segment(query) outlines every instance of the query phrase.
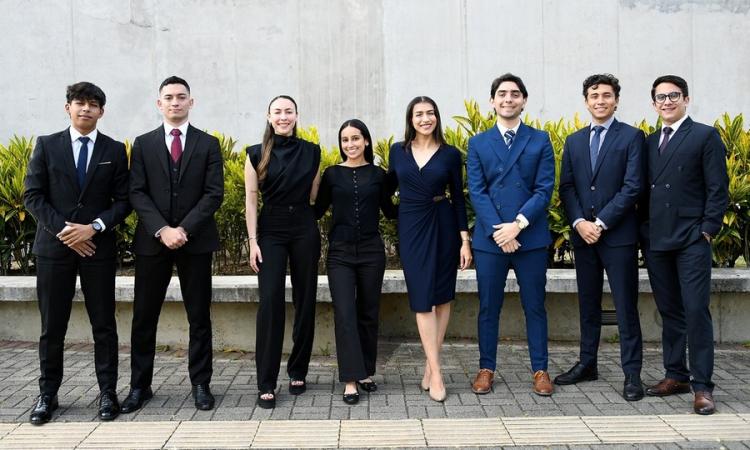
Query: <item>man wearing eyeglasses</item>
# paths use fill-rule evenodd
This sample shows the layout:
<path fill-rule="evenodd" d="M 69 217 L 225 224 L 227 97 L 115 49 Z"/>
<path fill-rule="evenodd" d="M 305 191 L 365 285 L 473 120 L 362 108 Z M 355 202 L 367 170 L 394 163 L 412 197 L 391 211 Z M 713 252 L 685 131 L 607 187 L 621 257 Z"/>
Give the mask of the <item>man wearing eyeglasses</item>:
<path fill-rule="evenodd" d="M 645 392 L 652 396 L 666 396 L 694 391 L 694 412 L 707 416 L 714 413 L 712 372 L 714 359 L 712 318 L 709 310 L 711 269 L 712 264 L 711 241 L 719 232 L 728 202 L 728 180 L 726 166 L 726 149 L 714 127 L 696 122 L 686 115 L 689 99 L 687 82 L 679 76 L 665 75 L 654 80 L 651 92 L 654 107 L 662 121 L 661 128 L 647 138 L 648 217 L 645 223 L 646 261 L 653 294 L 663 322 L 662 342 L 665 378 Z M 686 362 L 686 346 L 691 350 Z"/>

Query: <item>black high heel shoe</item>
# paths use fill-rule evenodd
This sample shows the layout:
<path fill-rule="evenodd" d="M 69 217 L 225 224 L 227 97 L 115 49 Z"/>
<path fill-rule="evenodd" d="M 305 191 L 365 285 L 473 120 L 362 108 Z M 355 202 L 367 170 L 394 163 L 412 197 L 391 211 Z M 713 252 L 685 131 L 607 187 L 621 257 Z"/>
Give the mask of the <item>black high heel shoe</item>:
<path fill-rule="evenodd" d="M 358 403 L 359 401 L 359 392 L 357 391 L 353 393 L 346 393 L 346 391 L 345 391 L 342 398 L 344 402 L 345 403 L 349 405 L 354 405 Z"/>
<path fill-rule="evenodd" d="M 366 381 L 356 381 L 357 386 L 368 393 L 377 391 L 378 386 L 377 385 L 374 381 L 370 380 Z"/>
<path fill-rule="evenodd" d="M 264 409 L 271 409 L 275 408 L 276 401 L 275 392 L 273 391 L 268 391 L 264 392 L 258 392 L 257 405 Z M 268 399 L 261 398 L 264 395 L 271 395 L 272 397 Z"/>

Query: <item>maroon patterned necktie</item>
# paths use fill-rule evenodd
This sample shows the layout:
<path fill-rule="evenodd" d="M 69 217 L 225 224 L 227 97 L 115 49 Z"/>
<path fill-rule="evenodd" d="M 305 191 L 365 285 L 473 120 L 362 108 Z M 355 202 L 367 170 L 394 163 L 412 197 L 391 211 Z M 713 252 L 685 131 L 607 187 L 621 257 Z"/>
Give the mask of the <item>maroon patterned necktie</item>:
<path fill-rule="evenodd" d="M 183 151 L 182 149 L 182 145 L 180 137 L 181 133 L 180 129 L 173 129 L 170 133 L 173 137 L 171 145 L 171 155 L 173 162 L 177 162 L 181 157 Z"/>

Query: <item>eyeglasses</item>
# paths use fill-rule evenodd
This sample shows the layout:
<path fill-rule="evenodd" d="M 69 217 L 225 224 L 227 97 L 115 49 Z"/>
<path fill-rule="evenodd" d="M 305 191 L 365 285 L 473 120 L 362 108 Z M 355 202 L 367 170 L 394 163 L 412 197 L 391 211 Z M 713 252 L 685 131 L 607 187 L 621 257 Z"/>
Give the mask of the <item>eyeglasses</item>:
<path fill-rule="evenodd" d="M 676 91 L 666 94 L 657 94 L 654 98 L 656 103 L 664 103 L 668 97 L 670 101 L 675 102 L 679 100 L 683 93 Z"/>

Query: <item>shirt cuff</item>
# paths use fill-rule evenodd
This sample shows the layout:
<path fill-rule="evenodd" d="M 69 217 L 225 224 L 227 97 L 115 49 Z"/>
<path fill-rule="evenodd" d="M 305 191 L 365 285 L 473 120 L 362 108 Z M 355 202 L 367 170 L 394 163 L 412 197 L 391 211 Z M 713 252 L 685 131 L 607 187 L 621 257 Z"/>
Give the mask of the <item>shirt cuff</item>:
<path fill-rule="evenodd" d="M 596 217 L 595 224 L 600 226 L 602 229 L 607 230 L 608 228 L 604 222 L 601 219 L 597 218 Z"/>
<path fill-rule="evenodd" d="M 99 223 L 101 227 L 101 230 L 102 232 L 106 230 L 106 226 L 101 218 L 97 218 L 93 221 Z"/>
<path fill-rule="evenodd" d="M 522 214 L 518 214 L 516 217 L 516 221 L 517 219 L 523 225 L 523 229 L 524 228 L 528 227 L 529 223 L 529 222 L 526 217 Z"/>
<path fill-rule="evenodd" d="M 164 226 L 158 230 L 157 231 L 154 235 L 154 236 L 156 239 L 160 239 L 160 235 L 162 231 L 166 228 L 168 228 L 168 226 Z"/>

